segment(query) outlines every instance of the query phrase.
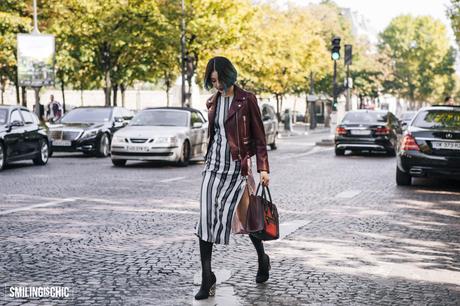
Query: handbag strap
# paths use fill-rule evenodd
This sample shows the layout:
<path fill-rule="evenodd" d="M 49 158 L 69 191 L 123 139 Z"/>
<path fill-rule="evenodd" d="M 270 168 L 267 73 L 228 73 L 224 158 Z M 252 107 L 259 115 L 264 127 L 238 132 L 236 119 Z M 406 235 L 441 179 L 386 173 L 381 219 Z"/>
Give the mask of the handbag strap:
<path fill-rule="evenodd" d="M 266 194 L 266 190 L 268 194 L 268 198 L 271 204 L 272 203 L 273 203 L 270 191 L 268 186 L 263 186 L 261 183 L 259 183 L 255 194 L 257 197 L 259 190 L 260 186 L 262 185 L 262 191 L 261 196 L 265 199 L 267 198 Z"/>

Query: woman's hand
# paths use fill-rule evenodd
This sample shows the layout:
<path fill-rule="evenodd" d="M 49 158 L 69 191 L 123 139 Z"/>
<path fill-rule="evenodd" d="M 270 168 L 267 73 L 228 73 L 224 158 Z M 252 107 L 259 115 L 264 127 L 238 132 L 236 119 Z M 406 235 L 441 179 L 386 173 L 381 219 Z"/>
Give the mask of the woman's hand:
<path fill-rule="evenodd" d="M 269 184 L 269 179 L 270 181 L 269 175 L 267 171 L 260 171 L 260 182 L 261 182 L 263 186 L 268 186 Z"/>

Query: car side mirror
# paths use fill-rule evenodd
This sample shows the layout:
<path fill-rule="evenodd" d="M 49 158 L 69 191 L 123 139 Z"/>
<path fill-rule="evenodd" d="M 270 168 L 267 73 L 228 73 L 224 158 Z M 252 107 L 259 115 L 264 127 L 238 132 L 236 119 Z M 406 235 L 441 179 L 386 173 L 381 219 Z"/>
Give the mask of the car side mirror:
<path fill-rule="evenodd" d="M 194 122 L 196 123 L 193 123 L 192 127 L 193 129 L 202 128 L 203 124 L 204 123 L 198 122 Z"/>
<path fill-rule="evenodd" d="M 122 117 L 115 117 L 114 120 L 115 122 L 120 123 L 124 122 L 124 118 Z"/>

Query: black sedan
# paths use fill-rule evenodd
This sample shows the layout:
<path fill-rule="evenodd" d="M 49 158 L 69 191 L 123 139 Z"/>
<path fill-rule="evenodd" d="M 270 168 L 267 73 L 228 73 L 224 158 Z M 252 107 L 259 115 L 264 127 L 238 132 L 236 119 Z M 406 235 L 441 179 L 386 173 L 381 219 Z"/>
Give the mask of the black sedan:
<path fill-rule="evenodd" d="M 335 155 L 344 155 L 346 150 L 357 151 L 361 151 L 365 150 L 372 151 L 382 151 L 392 156 L 396 156 L 396 147 L 402 131 L 399 121 L 391 112 L 385 111 L 361 110 L 356 111 L 351 111 L 346 113 L 342 121 L 336 128 L 335 145 Z"/>
<path fill-rule="evenodd" d="M 443 176 L 455 178 L 460 178 L 460 107 L 448 106 L 433 106 L 422 109 L 418 112 L 408 128 L 399 146 L 397 158 L 396 181 L 398 185 L 411 185 L 412 181 L 412 177 Z"/>
<path fill-rule="evenodd" d="M 0 106 L 0 170 L 3 170 L 7 163 L 23 160 L 33 160 L 34 164 L 39 165 L 43 165 L 47 164 L 49 155 L 49 140 L 47 134 L 46 126 L 40 124 L 38 117 L 27 109 L 22 107 L 14 106 Z"/>
<path fill-rule="evenodd" d="M 50 126 L 50 133 L 53 152 L 81 152 L 102 157 L 107 157 L 110 152 L 110 146 L 113 133 L 127 124 L 134 114 L 130 111 L 120 107 L 82 107 L 74 109 L 65 115 L 58 123 Z"/>

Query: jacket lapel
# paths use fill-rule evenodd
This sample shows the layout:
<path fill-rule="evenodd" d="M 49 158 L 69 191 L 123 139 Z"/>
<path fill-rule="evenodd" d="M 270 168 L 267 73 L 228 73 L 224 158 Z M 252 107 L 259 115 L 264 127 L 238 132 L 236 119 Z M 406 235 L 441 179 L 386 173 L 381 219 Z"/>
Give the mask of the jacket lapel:
<path fill-rule="evenodd" d="M 237 111 L 237 110 L 241 108 L 242 106 L 242 101 L 244 100 L 244 96 L 243 91 L 242 89 L 235 85 L 234 86 L 234 98 L 230 107 L 228 113 L 226 120 L 227 122 Z"/>

